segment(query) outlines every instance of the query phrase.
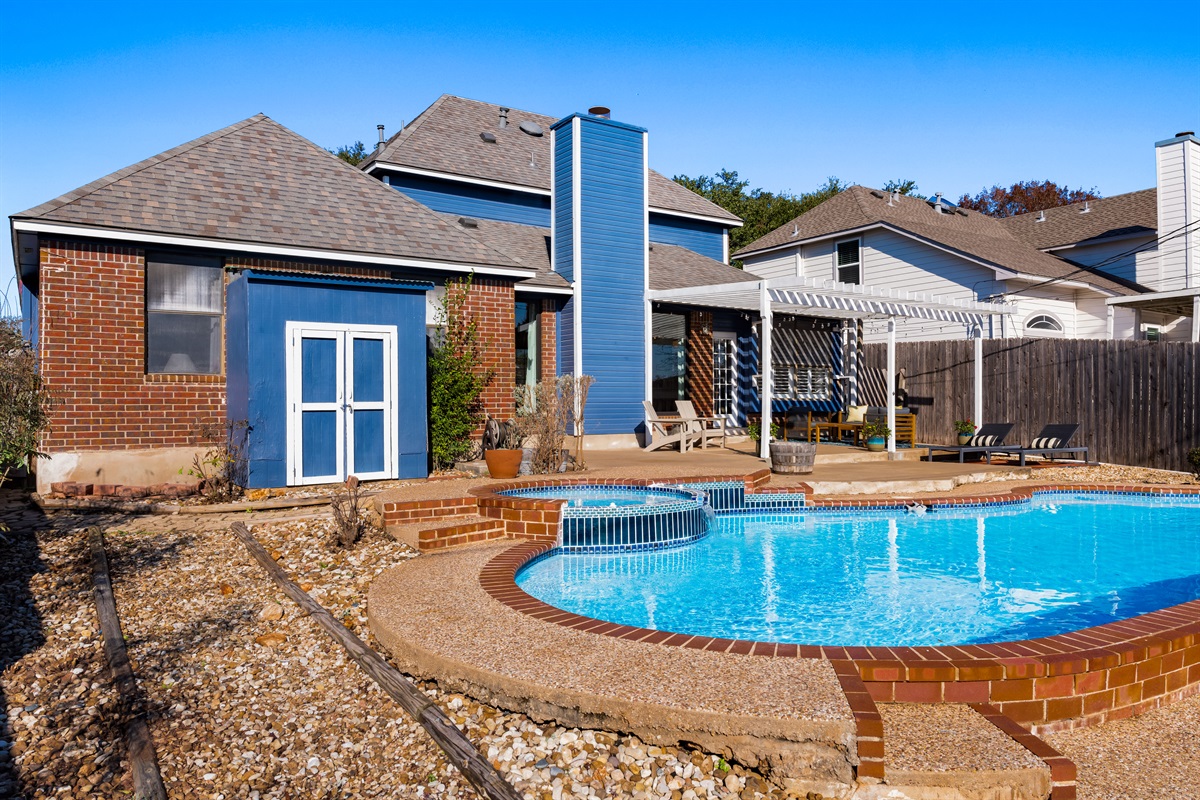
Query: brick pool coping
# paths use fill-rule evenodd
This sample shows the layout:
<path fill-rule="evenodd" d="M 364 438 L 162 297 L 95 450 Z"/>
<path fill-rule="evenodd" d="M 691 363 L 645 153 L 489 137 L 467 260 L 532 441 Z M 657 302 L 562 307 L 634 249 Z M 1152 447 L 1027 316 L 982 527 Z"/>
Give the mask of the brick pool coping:
<path fill-rule="evenodd" d="M 481 587 L 496 600 L 527 615 L 568 628 L 635 641 L 754 656 L 820 658 L 831 660 L 852 708 L 862 743 L 863 775 L 882 774 L 882 724 L 875 701 L 917 702 L 952 702 L 993 706 L 999 713 L 1039 734 L 1126 718 L 1200 691 L 1200 599 L 1127 619 L 1054 636 L 994 644 L 926 647 L 838 647 L 724 639 L 633 627 L 582 616 L 548 605 L 518 588 L 514 577 L 525 564 L 555 548 L 553 542 L 543 539 L 516 545 L 486 564 L 479 577 Z M 1021 503 L 1040 493 L 1090 493 L 1163 496 L 1200 496 L 1200 487 L 1079 484 L 1046 484 L 997 494 L 924 501 L 931 508 Z M 904 504 L 895 500 L 844 500 L 809 498 L 809 508 L 896 509 Z M 602 484 L 635 485 L 665 480 L 542 480 L 534 485 Z M 761 491 L 763 480 L 757 473 L 724 480 L 745 480 L 747 490 Z M 479 492 L 480 499 L 511 487 L 531 484 L 498 485 Z M 722 480 L 710 477 L 685 479 L 690 482 Z M 878 738 L 880 754 L 876 765 L 873 750 Z M 541 504 L 563 501 L 520 501 Z"/>

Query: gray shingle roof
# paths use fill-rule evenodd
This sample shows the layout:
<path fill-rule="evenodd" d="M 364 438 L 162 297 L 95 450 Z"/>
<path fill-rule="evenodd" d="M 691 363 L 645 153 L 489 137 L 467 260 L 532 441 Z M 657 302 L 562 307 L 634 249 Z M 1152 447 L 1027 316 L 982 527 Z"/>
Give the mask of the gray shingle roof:
<path fill-rule="evenodd" d="M 1117 236 L 1155 233 L 1157 228 L 1157 190 L 1153 188 L 1087 202 L 1088 212 L 1082 213 L 1085 203 L 1078 203 L 1045 210 L 1044 222 L 1037 222 L 1038 213 L 1022 214 L 1000 220 L 1001 224 L 1015 237 L 1039 250 L 1084 242 L 1100 241 Z"/>
<path fill-rule="evenodd" d="M 260 114 L 154 156 L 17 215 L 13 218 L 179 236 L 319 249 L 344 253 L 407 258 L 467 265 L 518 268 L 522 265 L 459 230 L 428 209 L 346 163 L 278 123 Z"/>
<path fill-rule="evenodd" d="M 519 285 L 564 288 L 571 285 L 550 267 L 550 230 L 546 228 L 472 218 L 475 226 L 462 228 L 489 246 L 506 254 L 519 263 L 537 270 L 536 277 L 522 281 Z M 683 247 L 652 242 L 650 253 L 650 289 L 655 290 L 760 280 L 759 276 L 714 260 Z M 460 215 L 440 214 L 450 223 L 459 225 Z"/>
<path fill-rule="evenodd" d="M 389 140 L 381 151 L 372 154 L 361 166 L 364 170 L 379 162 L 546 190 L 550 189 L 552 161 L 549 129 L 558 119 L 517 109 L 509 109 L 507 128 L 499 128 L 499 106 L 443 94 L 439 99 Z M 650 207 L 740 222 L 738 217 L 651 169 L 649 183 Z M 519 130 L 521 122 L 531 122 L 543 128 L 544 136 L 532 136 Z M 485 131 L 496 135 L 496 143 L 485 143 L 479 135 Z"/>
<path fill-rule="evenodd" d="M 855 185 L 737 251 L 735 257 L 742 257 L 759 251 L 800 241 L 836 235 L 841 232 L 883 223 L 982 262 L 1020 273 L 1045 278 L 1069 279 L 1091 284 L 1099 288 L 1121 294 L 1137 293 L 1122 282 L 1092 271 L 1081 272 L 1079 267 L 1042 252 L 1016 237 L 1000 220 L 975 212 L 940 214 L 923 198 L 902 196 L 892 205 L 888 206 L 888 194 L 876 197 L 869 188 Z"/>

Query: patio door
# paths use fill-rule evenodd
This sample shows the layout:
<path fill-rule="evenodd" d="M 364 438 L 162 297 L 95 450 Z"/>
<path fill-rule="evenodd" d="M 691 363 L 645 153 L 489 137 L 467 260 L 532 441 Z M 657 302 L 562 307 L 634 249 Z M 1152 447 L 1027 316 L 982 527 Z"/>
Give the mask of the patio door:
<path fill-rule="evenodd" d="M 288 322 L 287 327 L 287 453 L 289 485 L 341 482 L 353 474 L 364 480 L 392 478 L 397 476 L 397 450 L 394 397 L 397 368 L 396 327 Z"/>
<path fill-rule="evenodd" d="M 733 334 L 713 333 L 713 416 L 725 418 L 727 426 L 736 426 L 737 419 L 737 344 Z"/>

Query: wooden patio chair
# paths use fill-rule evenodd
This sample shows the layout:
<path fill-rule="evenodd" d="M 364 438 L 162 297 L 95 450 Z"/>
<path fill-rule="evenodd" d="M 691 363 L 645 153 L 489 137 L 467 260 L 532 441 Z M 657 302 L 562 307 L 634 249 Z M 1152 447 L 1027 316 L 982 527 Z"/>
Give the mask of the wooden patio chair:
<path fill-rule="evenodd" d="M 686 453 L 690 448 L 691 443 L 699 438 L 702 434 L 690 430 L 691 424 L 683 419 L 673 418 L 660 418 L 650 401 L 642 401 L 644 409 L 647 429 L 648 441 L 642 451 L 647 452 L 653 451 L 671 444 L 678 444 L 681 453 Z"/>
<path fill-rule="evenodd" d="M 721 440 L 721 447 L 726 447 L 726 421 L 724 417 L 699 417 L 692 401 L 684 400 L 677 400 L 676 405 L 680 418 L 688 423 L 688 429 L 690 433 L 698 433 L 702 449 L 707 447 L 708 440 L 719 436 Z M 714 423 L 716 427 L 709 427 L 710 423 Z"/>
<path fill-rule="evenodd" d="M 1030 445 L 1008 449 L 1000 452 L 1007 456 L 1018 455 L 1020 466 L 1025 466 L 1027 455 L 1039 455 L 1053 459 L 1056 455 L 1071 454 L 1083 454 L 1083 461 L 1088 462 L 1089 447 L 1083 446 L 1071 446 L 1070 443 L 1080 426 L 1076 424 L 1047 424 L 1032 441 Z"/>
<path fill-rule="evenodd" d="M 935 452 L 958 452 L 960 463 L 964 463 L 965 454 L 969 453 L 983 455 L 989 465 L 991 454 L 1014 450 L 1011 445 L 1007 446 L 1002 443 L 1015 425 L 1012 423 L 987 423 L 982 426 L 969 441 L 966 445 L 951 445 L 923 444 L 918 446 L 928 448 L 928 460 L 932 461 Z"/>

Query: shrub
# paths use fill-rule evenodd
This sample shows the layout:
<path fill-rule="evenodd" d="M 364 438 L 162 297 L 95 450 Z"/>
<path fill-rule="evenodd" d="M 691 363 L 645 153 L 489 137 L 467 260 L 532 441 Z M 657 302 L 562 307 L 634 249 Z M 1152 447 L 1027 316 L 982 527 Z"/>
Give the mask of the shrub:
<path fill-rule="evenodd" d="M 750 421 L 747 425 L 747 433 L 750 438 L 755 441 L 759 441 L 761 437 L 761 426 L 759 421 Z M 772 439 L 779 439 L 781 434 L 781 430 L 778 423 L 772 422 L 770 428 L 770 435 Z"/>
<path fill-rule="evenodd" d="M 217 424 L 200 425 L 197 430 L 199 438 L 209 443 L 210 447 L 205 453 L 194 456 L 192 466 L 178 472 L 197 478 L 201 495 L 207 501 L 213 503 L 229 502 L 242 497 L 248 478 L 248 465 L 246 442 L 250 426 L 245 419 Z"/>
<path fill-rule="evenodd" d="M 966 419 L 964 420 L 956 420 L 953 424 L 955 432 L 962 435 L 970 435 L 974 434 L 976 429 L 972 419 Z"/>
<path fill-rule="evenodd" d="M 1200 447 L 1189 450 L 1187 456 L 1187 460 L 1192 469 L 1194 476 L 1198 479 L 1200 479 Z"/>
<path fill-rule="evenodd" d="M 352 475 L 346 480 L 344 492 L 335 492 L 331 500 L 331 511 L 335 525 L 334 540 L 331 544 L 342 547 L 351 547 L 359 540 L 368 524 L 359 505 L 360 498 L 358 477 Z"/>
<path fill-rule="evenodd" d="M 478 368 L 486 343 L 481 341 L 476 319 L 464 311 L 472 283 L 472 277 L 448 282 L 437 315 L 438 329 L 434 336 L 432 351 L 428 359 L 430 390 L 430 446 L 434 470 L 449 469 L 473 450 L 471 435 L 483 420 L 480 397 L 492 376 L 492 370 Z"/>
<path fill-rule="evenodd" d="M 0 484 L 4 483 L 12 471 L 29 467 L 36 458 L 46 456 L 38 450 L 40 434 L 49 426 L 49 416 L 56 402 L 36 366 L 36 356 L 30 344 L 23 338 L 19 319 L 0 319 Z"/>
<path fill-rule="evenodd" d="M 886 439 L 890 437 L 891 431 L 885 422 L 881 420 L 865 422 L 862 428 L 862 436 L 867 439 L 878 437 Z"/>

